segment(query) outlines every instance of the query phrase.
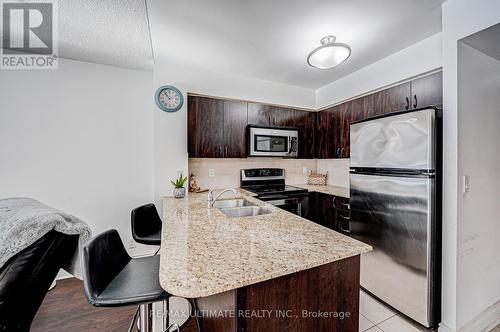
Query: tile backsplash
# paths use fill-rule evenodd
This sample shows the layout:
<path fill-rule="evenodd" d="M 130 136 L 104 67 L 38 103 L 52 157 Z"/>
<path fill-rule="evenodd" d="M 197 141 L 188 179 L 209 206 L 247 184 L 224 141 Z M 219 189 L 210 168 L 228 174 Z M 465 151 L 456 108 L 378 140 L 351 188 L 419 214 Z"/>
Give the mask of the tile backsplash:
<path fill-rule="evenodd" d="M 349 177 L 350 159 L 317 159 L 317 171 L 323 174 L 328 171 L 328 175 L 327 182 L 328 185 L 334 185 L 349 188 Z"/>
<path fill-rule="evenodd" d="M 343 186 L 348 186 L 349 159 L 335 160 L 290 159 L 272 158 L 246 158 L 242 159 L 194 158 L 189 158 L 189 174 L 194 173 L 198 186 L 205 189 L 212 188 L 224 188 L 239 187 L 240 177 L 239 170 L 247 168 L 258 168 L 262 167 L 279 168 L 285 168 L 286 182 L 289 184 L 303 184 L 307 183 L 308 175 L 303 173 L 305 168 L 314 172 L 318 171 L 322 173 L 329 171 L 328 184 Z M 321 168 L 317 167 L 321 164 Z"/>

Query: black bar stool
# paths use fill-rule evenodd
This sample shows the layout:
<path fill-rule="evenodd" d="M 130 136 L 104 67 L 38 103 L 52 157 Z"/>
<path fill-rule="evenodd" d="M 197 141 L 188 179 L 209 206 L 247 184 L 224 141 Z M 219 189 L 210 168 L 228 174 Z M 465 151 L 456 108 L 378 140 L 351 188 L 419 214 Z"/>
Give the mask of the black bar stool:
<path fill-rule="evenodd" d="M 160 246 L 161 242 L 161 233 L 162 221 L 156 209 L 154 204 L 150 203 L 139 207 L 132 210 L 131 215 L 131 225 L 133 238 L 136 242 L 147 245 L 155 245 Z"/>
<path fill-rule="evenodd" d="M 159 256 L 153 256 L 141 258 L 131 258 L 126 251 L 117 230 L 109 230 L 97 236 L 89 241 L 83 251 L 83 277 L 85 294 L 92 305 L 100 307 L 113 307 L 137 304 L 141 304 L 141 313 L 150 317 L 152 302 L 164 301 L 168 303 L 169 294 L 163 290 L 159 283 Z M 144 323 L 140 332 L 145 332 L 152 327 Z M 131 332 L 137 315 L 137 311 L 129 328 Z M 168 332 L 172 326 L 166 324 Z M 167 315 L 165 319 L 169 320 Z"/>
<path fill-rule="evenodd" d="M 133 239 L 139 243 L 147 245 L 154 245 L 161 246 L 161 235 L 162 221 L 153 203 L 149 203 L 133 209 L 131 213 L 131 226 Z M 186 299 L 194 312 L 198 331 L 201 331 L 199 319 L 197 313 L 197 308 L 195 299 Z M 168 307 L 168 303 L 163 304 Z"/>

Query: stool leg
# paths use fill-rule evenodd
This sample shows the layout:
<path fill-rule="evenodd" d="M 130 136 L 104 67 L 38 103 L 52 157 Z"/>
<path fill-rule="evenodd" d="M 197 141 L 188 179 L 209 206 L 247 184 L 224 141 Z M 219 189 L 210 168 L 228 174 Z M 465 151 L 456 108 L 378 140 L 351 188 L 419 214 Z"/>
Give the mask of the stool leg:
<path fill-rule="evenodd" d="M 128 332 L 132 332 L 135 321 L 136 323 L 137 318 L 140 308 L 140 306 L 138 306 L 136 310 L 132 320 L 129 327 Z"/>
<path fill-rule="evenodd" d="M 152 330 L 152 303 L 147 303 L 149 304 L 141 304 L 140 307 L 140 331 L 143 332 L 151 332 Z"/>
<path fill-rule="evenodd" d="M 199 320 L 198 311 L 196 303 L 196 299 L 195 298 L 187 300 L 191 303 L 195 317 L 197 327 L 197 331 L 200 332 L 201 332 L 200 322 Z"/>
<path fill-rule="evenodd" d="M 169 299 L 165 299 L 167 300 L 163 300 L 163 331 L 167 330 L 169 327 Z"/>

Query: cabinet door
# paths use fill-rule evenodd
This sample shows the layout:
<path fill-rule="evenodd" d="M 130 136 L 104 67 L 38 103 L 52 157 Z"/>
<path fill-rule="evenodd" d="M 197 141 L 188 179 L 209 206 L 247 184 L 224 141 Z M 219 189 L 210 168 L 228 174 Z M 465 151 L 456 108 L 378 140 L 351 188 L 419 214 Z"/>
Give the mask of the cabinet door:
<path fill-rule="evenodd" d="M 189 157 L 204 158 L 215 158 L 223 156 L 223 132 L 224 128 L 223 124 L 224 116 L 224 103 L 222 100 L 195 96 L 188 96 L 188 151 Z"/>
<path fill-rule="evenodd" d="M 322 159 L 335 158 L 335 144 L 334 140 L 335 126 L 336 123 L 334 118 L 339 110 L 339 106 L 335 106 L 328 109 L 322 111 L 317 114 L 316 138 L 315 142 L 316 146 L 316 157 Z"/>
<path fill-rule="evenodd" d="M 358 98 L 352 101 L 351 116 L 351 123 L 363 120 L 376 116 L 375 110 L 374 99 L 374 93 L 366 96 Z"/>
<path fill-rule="evenodd" d="M 324 226 L 334 230 L 336 229 L 335 210 L 333 206 L 333 196 L 326 194 L 318 193 L 318 206 L 319 206 L 318 210 L 320 213 L 319 218 L 319 223 Z"/>
<path fill-rule="evenodd" d="M 335 211 L 335 220 L 334 225 L 336 227 L 333 229 L 346 235 L 350 235 L 350 212 L 349 199 L 347 198 L 334 196 L 333 200 L 333 204 Z"/>
<path fill-rule="evenodd" d="M 262 104 L 256 103 L 248 103 L 248 124 L 258 125 L 263 126 L 290 126 L 293 121 L 293 109 L 288 109 L 288 108 Z"/>
<path fill-rule="evenodd" d="M 420 108 L 428 106 L 435 106 L 442 105 L 443 101 L 442 73 L 443 72 L 438 72 L 415 80 L 411 82 L 411 89 L 412 93 L 411 106 L 412 109 Z"/>
<path fill-rule="evenodd" d="M 224 103 L 224 120 L 223 122 L 224 142 L 223 146 L 224 158 L 246 158 L 246 138 L 247 116 L 247 102 L 233 101 L 226 100 Z"/>
<path fill-rule="evenodd" d="M 271 106 L 267 106 L 270 116 L 272 126 L 289 127 L 296 127 L 297 123 L 295 119 L 296 110 L 283 107 Z"/>
<path fill-rule="evenodd" d="M 248 103 L 248 124 L 264 126 L 270 126 L 272 122 L 270 111 L 269 107 L 267 105 L 256 103 Z"/>
<path fill-rule="evenodd" d="M 298 129 L 299 133 L 299 145 L 298 158 L 306 159 L 310 159 L 314 158 L 314 143 L 315 127 L 316 119 L 315 121 L 316 112 L 293 110 L 293 121 L 290 121 L 289 125 Z"/>
<path fill-rule="evenodd" d="M 338 113 L 336 130 L 334 136 L 338 142 L 336 145 L 336 158 L 349 158 L 350 152 L 350 126 L 352 114 L 353 101 L 340 104 L 340 108 Z"/>
<path fill-rule="evenodd" d="M 377 92 L 373 95 L 374 115 L 381 115 L 401 111 L 408 110 L 410 106 L 410 97 L 411 93 L 410 88 L 410 83 L 408 82 L 396 86 L 382 91 Z"/>

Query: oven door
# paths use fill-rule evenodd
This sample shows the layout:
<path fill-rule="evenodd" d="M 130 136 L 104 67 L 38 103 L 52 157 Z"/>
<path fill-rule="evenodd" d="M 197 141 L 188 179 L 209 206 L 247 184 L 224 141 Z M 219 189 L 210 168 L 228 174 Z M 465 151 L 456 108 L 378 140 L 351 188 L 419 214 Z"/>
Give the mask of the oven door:
<path fill-rule="evenodd" d="M 286 195 L 272 195 L 274 196 L 262 197 L 260 199 L 270 204 L 292 213 L 299 216 L 303 217 L 307 217 L 308 213 L 308 196 L 294 197 L 290 197 Z"/>
<path fill-rule="evenodd" d="M 249 156 L 267 156 L 290 157 L 297 157 L 298 153 L 298 134 L 297 130 L 289 129 L 264 128 L 256 127 L 250 127 L 249 132 Z"/>

